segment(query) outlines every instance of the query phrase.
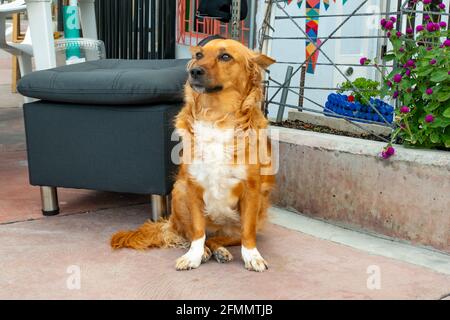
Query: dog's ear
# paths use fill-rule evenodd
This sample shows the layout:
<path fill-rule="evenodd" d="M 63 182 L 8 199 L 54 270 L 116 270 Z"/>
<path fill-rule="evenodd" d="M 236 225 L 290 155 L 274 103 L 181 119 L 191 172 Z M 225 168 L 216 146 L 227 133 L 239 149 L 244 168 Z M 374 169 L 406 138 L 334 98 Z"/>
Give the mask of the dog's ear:
<path fill-rule="evenodd" d="M 254 56 L 252 57 L 252 61 L 257 64 L 257 65 L 263 69 L 267 69 L 270 65 L 276 62 L 274 59 L 263 54 L 255 52 Z"/>

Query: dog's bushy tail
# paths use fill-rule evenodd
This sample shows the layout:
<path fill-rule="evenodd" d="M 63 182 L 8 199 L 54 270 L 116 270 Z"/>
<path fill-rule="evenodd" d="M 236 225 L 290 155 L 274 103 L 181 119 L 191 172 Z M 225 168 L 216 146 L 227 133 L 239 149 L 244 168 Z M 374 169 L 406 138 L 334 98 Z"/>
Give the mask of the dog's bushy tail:
<path fill-rule="evenodd" d="M 110 244 L 113 249 L 126 248 L 139 249 L 177 247 L 186 247 L 190 245 L 186 240 L 175 232 L 172 227 L 169 220 L 161 220 L 157 222 L 152 222 L 150 221 L 146 222 L 136 230 L 128 231 L 120 231 L 112 236 Z"/>

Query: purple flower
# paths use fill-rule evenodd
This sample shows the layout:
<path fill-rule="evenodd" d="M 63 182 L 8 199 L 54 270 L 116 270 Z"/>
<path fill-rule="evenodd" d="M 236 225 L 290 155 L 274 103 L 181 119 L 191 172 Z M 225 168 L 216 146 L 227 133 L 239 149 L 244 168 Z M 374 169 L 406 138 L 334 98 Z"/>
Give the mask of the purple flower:
<path fill-rule="evenodd" d="M 365 65 L 368 59 L 366 58 L 368 57 L 362 57 L 360 60 L 360 64 L 363 65 Z"/>
<path fill-rule="evenodd" d="M 434 116 L 431 114 L 429 114 L 425 116 L 425 122 L 428 123 L 432 123 L 434 120 Z"/>
<path fill-rule="evenodd" d="M 430 16 L 428 15 L 424 15 L 423 19 L 426 20 L 430 20 Z"/>
<path fill-rule="evenodd" d="M 448 71 L 448 75 L 450 75 L 450 71 Z"/>
<path fill-rule="evenodd" d="M 398 31 L 397 33 L 396 31 L 396 36 L 399 37 L 403 36 L 402 35 L 402 33 Z"/>
<path fill-rule="evenodd" d="M 439 24 L 440 28 L 445 29 L 447 27 L 447 23 L 444 21 L 443 21 L 439 22 Z"/>
<path fill-rule="evenodd" d="M 390 16 L 390 20 L 394 23 L 397 21 L 396 17 L 392 16 L 391 18 Z"/>
<path fill-rule="evenodd" d="M 406 66 L 409 67 L 410 67 L 414 66 L 415 62 L 414 60 L 410 59 L 406 62 Z"/>
<path fill-rule="evenodd" d="M 394 155 L 395 151 L 395 149 L 391 146 L 389 146 L 386 150 L 387 155 L 391 156 Z"/>
<path fill-rule="evenodd" d="M 388 80 L 386 83 L 386 84 L 388 87 L 392 87 L 392 82 Z"/>
<path fill-rule="evenodd" d="M 401 82 L 402 79 L 402 75 L 400 74 L 395 74 L 393 78 L 393 80 L 396 84 L 397 83 Z"/>
<path fill-rule="evenodd" d="M 394 26 L 393 22 L 391 21 L 387 21 L 384 27 L 388 30 L 392 30 Z"/>
<path fill-rule="evenodd" d="M 419 32 L 424 30 L 424 26 L 423 25 L 419 25 L 416 27 L 416 31 Z"/>
<path fill-rule="evenodd" d="M 436 59 L 432 59 L 430 62 L 430 65 L 432 65 L 436 64 L 437 60 L 436 62 Z"/>
<path fill-rule="evenodd" d="M 391 32 L 387 32 L 386 36 L 389 38 L 391 37 Z"/>
<path fill-rule="evenodd" d="M 436 26 L 433 22 L 429 22 L 426 27 L 427 29 L 427 31 L 432 32 L 436 31 Z"/>
<path fill-rule="evenodd" d="M 408 4 L 409 8 L 415 7 L 413 6 L 419 1 L 417 0 L 411 0 L 411 2 L 410 0 Z"/>
<path fill-rule="evenodd" d="M 444 41 L 443 44 L 444 46 L 449 47 L 450 45 L 450 39 L 448 39 Z"/>
<path fill-rule="evenodd" d="M 400 47 L 399 50 L 399 52 L 403 53 L 405 50 L 405 48 L 404 47 Z"/>
<path fill-rule="evenodd" d="M 389 158 L 393 155 L 395 154 L 395 150 L 392 146 L 388 146 L 388 147 L 384 149 L 381 153 L 381 157 L 384 159 L 388 159 Z"/>
<path fill-rule="evenodd" d="M 406 33 L 409 34 L 413 34 L 414 31 L 413 28 L 409 27 L 406 29 Z"/>
<path fill-rule="evenodd" d="M 397 91 L 395 91 L 392 96 L 395 100 L 399 95 L 399 92 Z M 450 74 L 450 71 L 449 72 Z"/>
<path fill-rule="evenodd" d="M 423 3 L 426 5 L 431 4 L 432 0 L 423 0 Z"/>
<path fill-rule="evenodd" d="M 426 88 L 426 94 L 429 95 L 433 94 L 433 89 L 432 88 L 428 88 L 427 90 Z"/>
<path fill-rule="evenodd" d="M 445 6 L 446 7 L 444 3 L 440 3 L 439 6 L 439 8 L 443 10 L 444 8 L 445 10 Z"/>
<path fill-rule="evenodd" d="M 428 51 L 430 51 L 434 48 L 430 46 L 425 49 Z"/>
<path fill-rule="evenodd" d="M 385 27 L 387 20 L 383 18 L 384 19 L 381 19 L 380 23 L 382 27 Z"/>
<path fill-rule="evenodd" d="M 400 113 L 401 113 L 405 114 L 410 112 L 410 108 L 406 106 L 402 106 L 400 109 Z"/>
<path fill-rule="evenodd" d="M 409 77 L 411 75 L 411 71 L 412 70 L 408 69 L 405 71 L 405 75 Z"/>

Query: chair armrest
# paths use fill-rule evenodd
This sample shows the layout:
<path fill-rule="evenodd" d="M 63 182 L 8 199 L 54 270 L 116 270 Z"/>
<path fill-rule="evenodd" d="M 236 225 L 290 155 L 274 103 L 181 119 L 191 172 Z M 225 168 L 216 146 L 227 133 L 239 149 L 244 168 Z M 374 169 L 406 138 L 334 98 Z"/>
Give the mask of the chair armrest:
<path fill-rule="evenodd" d="M 15 13 L 23 12 L 26 11 L 26 4 L 24 0 L 17 0 L 12 2 L 3 4 L 0 5 L 0 16 L 6 16 Z"/>
<path fill-rule="evenodd" d="M 3 4 L 0 5 L 0 48 L 5 50 L 13 54 L 17 54 L 18 53 L 17 49 L 10 47 L 6 41 L 5 33 L 6 31 L 6 17 L 12 14 L 26 11 L 26 4 L 24 0 L 17 0 L 12 2 Z"/>

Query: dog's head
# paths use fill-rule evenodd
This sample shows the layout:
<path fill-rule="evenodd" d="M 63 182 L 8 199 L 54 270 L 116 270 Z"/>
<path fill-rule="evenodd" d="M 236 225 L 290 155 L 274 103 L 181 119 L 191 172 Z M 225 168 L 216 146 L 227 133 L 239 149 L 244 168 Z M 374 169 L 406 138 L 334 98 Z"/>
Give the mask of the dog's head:
<path fill-rule="evenodd" d="M 188 71 L 189 75 L 188 82 L 192 89 L 196 92 L 202 94 L 212 94 L 227 90 L 236 90 L 243 93 L 250 85 L 260 85 L 261 79 L 261 70 L 266 68 L 276 61 L 262 54 L 252 51 L 237 41 L 229 39 L 215 39 L 210 41 L 203 46 L 191 47 L 192 59 L 188 65 Z"/>

